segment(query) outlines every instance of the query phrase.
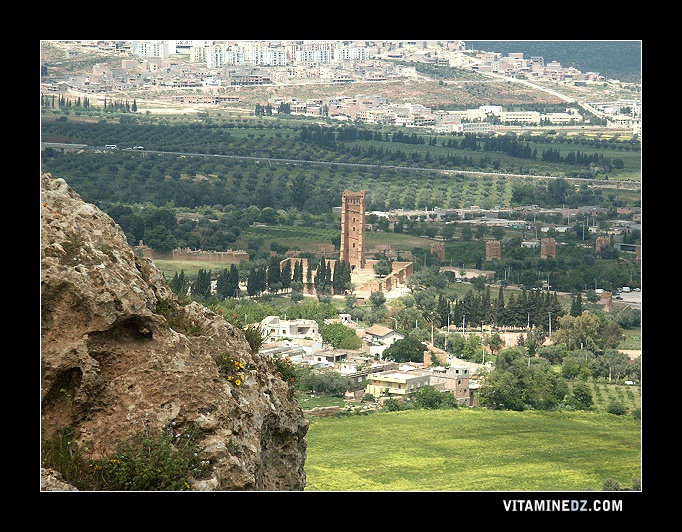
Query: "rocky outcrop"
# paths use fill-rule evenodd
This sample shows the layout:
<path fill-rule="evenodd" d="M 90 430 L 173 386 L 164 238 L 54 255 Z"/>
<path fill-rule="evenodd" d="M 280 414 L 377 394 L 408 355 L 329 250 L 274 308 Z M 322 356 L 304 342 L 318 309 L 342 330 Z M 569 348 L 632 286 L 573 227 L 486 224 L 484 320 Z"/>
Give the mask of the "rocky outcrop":
<path fill-rule="evenodd" d="M 79 440 L 95 458 L 112 454 L 119 440 L 129 440 L 144 431 L 173 424 L 176 432 L 191 428 L 198 433 L 200 456 L 211 463 L 209 478 L 194 479 L 193 490 L 304 490 L 305 482 L 306 436 L 309 424 L 295 398 L 291 384 L 284 381 L 272 359 L 252 352 L 242 330 L 233 326 L 221 316 L 195 302 L 182 306 L 152 261 L 135 255 L 118 224 L 92 204 L 86 204 L 63 180 L 41 174 L 41 419 L 44 438 L 50 438 L 67 425 L 78 430 Z M 243 383 L 227 379 L 218 362 L 224 356 L 243 364 Z"/>

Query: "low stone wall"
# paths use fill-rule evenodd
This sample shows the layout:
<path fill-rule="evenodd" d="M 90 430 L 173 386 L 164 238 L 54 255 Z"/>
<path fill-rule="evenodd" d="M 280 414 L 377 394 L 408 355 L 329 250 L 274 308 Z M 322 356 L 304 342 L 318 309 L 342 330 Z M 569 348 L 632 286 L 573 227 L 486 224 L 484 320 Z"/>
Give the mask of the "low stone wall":
<path fill-rule="evenodd" d="M 313 416 L 318 417 L 328 417 L 333 416 L 340 412 L 340 407 L 336 406 L 330 406 L 328 407 L 317 407 L 310 409 L 304 409 L 303 412 L 304 414 Z"/>
<path fill-rule="evenodd" d="M 145 246 L 137 247 L 142 253 L 144 257 L 154 260 L 196 261 L 213 262 L 228 264 L 238 264 L 249 261 L 249 255 L 246 251 L 238 250 L 228 250 L 224 252 L 212 251 L 198 251 L 182 249 L 176 249 L 170 252 L 160 252 Z"/>

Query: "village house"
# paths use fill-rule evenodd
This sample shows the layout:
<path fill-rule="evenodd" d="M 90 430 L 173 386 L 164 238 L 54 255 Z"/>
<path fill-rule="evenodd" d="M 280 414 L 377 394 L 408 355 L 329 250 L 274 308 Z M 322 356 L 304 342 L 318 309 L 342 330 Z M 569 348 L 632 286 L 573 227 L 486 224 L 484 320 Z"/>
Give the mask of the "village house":
<path fill-rule="evenodd" d="M 368 382 L 364 392 L 378 398 L 386 396 L 405 400 L 416 393 L 418 389 L 429 384 L 431 376 L 427 372 L 395 370 L 381 372 L 368 375 Z"/>
<path fill-rule="evenodd" d="M 276 316 L 266 316 L 260 323 L 264 336 L 266 342 L 276 342 L 283 339 L 305 339 L 320 340 L 319 327 L 315 320 L 298 319 L 292 320 L 283 320 Z"/>
<path fill-rule="evenodd" d="M 369 347 L 370 355 L 381 359 L 383 352 L 397 341 L 405 338 L 405 335 L 382 325 L 375 324 L 363 331 L 361 330 L 357 331 L 358 335 L 364 340 L 365 345 Z"/>
<path fill-rule="evenodd" d="M 405 335 L 387 327 L 376 324 L 364 330 L 363 336 L 366 342 L 374 345 L 379 344 L 387 346 L 393 345 L 397 341 L 405 338 Z"/>

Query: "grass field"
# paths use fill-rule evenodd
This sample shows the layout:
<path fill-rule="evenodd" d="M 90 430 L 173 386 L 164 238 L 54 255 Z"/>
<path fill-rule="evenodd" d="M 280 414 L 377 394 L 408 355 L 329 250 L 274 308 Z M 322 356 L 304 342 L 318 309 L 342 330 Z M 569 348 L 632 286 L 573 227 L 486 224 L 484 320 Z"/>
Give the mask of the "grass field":
<path fill-rule="evenodd" d="M 623 331 L 625 337 L 623 341 L 620 343 L 619 348 L 629 350 L 641 350 L 642 341 L 641 334 L 641 328 L 636 329 L 627 329 Z"/>
<path fill-rule="evenodd" d="M 184 272 L 185 276 L 196 277 L 200 269 L 210 270 L 214 273 L 221 271 L 225 268 L 229 269 L 230 265 L 225 263 L 194 261 L 182 261 L 160 260 L 154 260 L 154 263 L 159 270 L 163 273 L 167 281 L 170 281 L 176 273 Z"/>
<path fill-rule="evenodd" d="M 414 410 L 386 413 L 380 412 L 364 416 L 332 417 L 313 420 L 307 433 L 308 454 L 305 466 L 307 478 L 306 491 L 570 491 L 601 490 L 605 479 L 617 480 L 622 488 L 632 488 L 633 479 L 641 479 L 641 423 L 630 415 L 619 416 L 603 413 L 573 412 L 518 412 L 460 408 L 452 410 Z"/>

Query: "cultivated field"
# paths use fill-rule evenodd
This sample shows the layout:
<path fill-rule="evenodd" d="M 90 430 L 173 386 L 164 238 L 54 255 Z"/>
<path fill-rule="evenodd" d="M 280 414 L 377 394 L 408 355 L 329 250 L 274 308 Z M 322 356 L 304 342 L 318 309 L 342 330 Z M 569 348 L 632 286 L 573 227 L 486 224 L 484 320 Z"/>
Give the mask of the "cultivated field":
<path fill-rule="evenodd" d="M 622 488 L 631 488 L 635 479 L 641 479 L 641 423 L 630 415 L 617 416 L 605 413 L 569 412 L 518 412 L 460 408 L 452 410 L 414 410 L 358 416 L 321 418 L 313 421 L 308 432 L 307 483 L 305 491 L 570 491 L 601 490 L 605 479 L 617 480 Z"/>

